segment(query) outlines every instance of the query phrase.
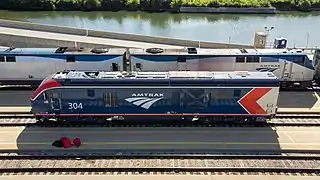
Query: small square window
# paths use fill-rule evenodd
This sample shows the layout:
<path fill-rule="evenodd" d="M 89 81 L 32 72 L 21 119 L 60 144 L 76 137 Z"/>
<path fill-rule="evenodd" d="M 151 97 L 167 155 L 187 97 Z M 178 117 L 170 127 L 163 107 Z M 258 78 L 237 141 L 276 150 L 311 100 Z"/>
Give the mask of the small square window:
<path fill-rule="evenodd" d="M 239 98 L 237 97 L 241 97 L 241 90 L 237 89 L 234 90 L 234 95 L 233 93 L 234 97 Z"/>
<path fill-rule="evenodd" d="M 87 95 L 90 97 L 94 97 L 95 95 L 95 94 L 94 90 L 87 90 Z"/>

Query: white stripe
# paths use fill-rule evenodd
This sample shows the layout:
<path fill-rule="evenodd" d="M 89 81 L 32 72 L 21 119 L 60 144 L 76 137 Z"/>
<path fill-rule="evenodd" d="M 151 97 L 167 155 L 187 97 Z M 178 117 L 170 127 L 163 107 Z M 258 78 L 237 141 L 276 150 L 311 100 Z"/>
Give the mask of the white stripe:
<path fill-rule="evenodd" d="M 144 103 L 149 101 L 153 101 L 152 100 L 151 98 L 145 98 L 147 99 L 140 100 L 133 103 L 135 105 L 139 106 Z"/>

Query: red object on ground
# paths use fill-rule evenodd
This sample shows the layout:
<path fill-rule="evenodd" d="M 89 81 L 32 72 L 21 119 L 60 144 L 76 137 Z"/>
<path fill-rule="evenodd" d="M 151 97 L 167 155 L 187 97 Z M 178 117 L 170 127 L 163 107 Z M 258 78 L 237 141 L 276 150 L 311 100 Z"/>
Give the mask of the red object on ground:
<path fill-rule="evenodd" d="M 81 145 L 81 140 L 79 138 L 75 138 L 73 141 L 73 143 L 76 147 L 80 147 Z"/>
<path fill-rule="evenodd" d="M 61 143 L 62 142 L 64 148 L 70 148 L 72 146 L 71 141 L 70 139 L 66 137 L 61 137 L 63 138 L 60 138 Z"/>

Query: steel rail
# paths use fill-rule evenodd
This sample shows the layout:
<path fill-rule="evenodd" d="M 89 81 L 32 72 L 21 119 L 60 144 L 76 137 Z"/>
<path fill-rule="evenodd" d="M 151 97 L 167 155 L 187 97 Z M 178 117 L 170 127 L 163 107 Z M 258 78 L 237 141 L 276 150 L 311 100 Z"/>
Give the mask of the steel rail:
<path fill-rule="evenodd" d="M 51 157 L 54 159 L 34 157 L 30 156 L 26 158 L 21 156 L 20 159 L 0 158 L 0 172 L 173 172 L 224 172 L 228 171 L 239 172 L 273 172 L 296 173 L 320 173 L 320 162 L 318 157 L 296 157 L 292 156 L 276 157 L 264 157 L 260 156 L 252 157 L 238 157 L 228 158 L 222 157 L 208 158 L 204 157 L 200 158 L 195 156 L 191 157 L 186 157 L 170 158 L 165 156 L 156 158 L 142 157 L 137 158 L 127 157 L 124 159 L 120 159 L 120 157 L 104 158 L 89 159 L 85 157 L 87 159 L 64 157 Z"/>
<path fill-rule="evenodd" d="M 226 126 L 258 126 L 256 125 L 263 126 L 320 126 L 320 114 L 312 113 L 279 113 L 272 119 L 264 123 L 244 124 L 240 124 L 233 122 L 225 122 L 201 123 L 187 123 L 183 124 L 179 123 L 167 123 L 167 124 L 160 122 L 150 122 L 146 123 L 138 122 L 133 123 L 131 122 L 120 122 L 122 121 L 110 122 L 100 125 L 106 127 L 124 127 L 133 126 L 138 127 L 145 126 L 152 127 L 157 126 L 161 126 L 168 127 L 166 126 L 185 127 L 204 127 L 219 126 L 217 127 Z M 44 124 L 37 123 L 35 118 L 34 118 L 33 114 L 19 113 L 4 113 L 0 115 L 0 126 L 41 126 Z M 52 122 L 44 126 L 54 127 L 59 126 L 57 127 L 66 126 L 77 126 L 81 125 L 85 126 L 92 125 L 92 123 L 81 123 L 83 124 L 75 123 L 64 123 L 66 124 L 56 123 Z"/>
<path fill-rule="evenodd" d="M 320 168 L 312 169 L 314 168 L 256 168 L 248 167 L 244 168 L 236 167 L 214 167 L 206 168 L 200 167 L 202 168 L 192 167 L 158 167 L 160 168 L 151 167 L 141 168 L 135 167 L 133 168 L 0 168 L 0 172 L 5 173 L 27 173 L 40 172 L 45 173 L 68 172 L 72 173 L 87 172 L 126 172 L 132 172 L 149 173 L 156 172 L 154 173 L 160 172 L 164 173 L 167 172 L 176 173 L 180 173 L 185 172 L 183 173 L 215 172 L 232 172 L 239 173 L 252 172 L 275 173 L 300 173 L 298 174 L 307 173 L 313 173 L 320 174 Z"/>
<path fill-rule="evenodd" d="M 4 155 L 0 155 L 0 160 L 81 160 L 102 160 L 100 159 L 107 160 L 126 160 L 139 159 L 143 160 L 148 159 L 162 159 L 173 160 L 171 159 L 184 160 L 188 159 L 190 160 L 194 159 L 195 160 L 201 160 L 205 159 L 216 160 L 307 160 L 320 161 L 320 153 L 316 156 L 312 155 L 290 155 L 292 156 L 284 155 L 230 155 L 200 154 L 164 154 L 142 155 L 115 155 L 117 154 L 111 155 L 112 154 L 108 155 L 91 156 L 85 155 L 68 155 L 64 156 L 50 155 L 10 155 L 12 156 Z"/>

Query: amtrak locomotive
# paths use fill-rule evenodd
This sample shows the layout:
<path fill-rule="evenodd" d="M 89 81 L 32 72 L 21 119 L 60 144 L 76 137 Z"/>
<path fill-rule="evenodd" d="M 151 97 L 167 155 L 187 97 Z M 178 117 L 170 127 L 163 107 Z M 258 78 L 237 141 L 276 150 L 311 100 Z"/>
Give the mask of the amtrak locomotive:
<path fill-rule="evenodd" d="M 199 49 L 195 48 L 175 49 L 166 49 L 166 50 L 154 48 L 148 49 L 96 49 L 74 48 L 60 47 L 58 48 L 0 48 L 0 83 L 5 84 L 33 84 L 37 87 L 45 77 L 58 71 L 69 70 L 77 70 L 120 71 L 176 71 L 180 70 L 193 71 L 265 71 L 272 72 L 280 79 L 282 87 L 311 87 L 313 79 L 318 79 L 320 68 L 319 60 L 312 61 L 312 58 L 304 51 L 299 50 L 277 49 Z M 319 59 L 319 55 L 313 56 Z"/>
<path fill-rule="evenodd" d="M 271 118 L 275 115 L 279 89 L 279 80 L 272 72 L 226 72 L 192 71 L 148 72 L 113 72 L 97 71 L 93 72 L 81 71 L 63 71 L 54 74 L 45 79 L 31 97 L 31 103 L 32 111 L 37 120 L 44 122 L 51 120 L 58 121 L 90 120 L 104 122 L 115 120 L 135 120 L 139 119 L 147 120 L 160 118 L 168 120 L 176 120 L 193 121 L 198 120 L 208 122 L 224 121 L 232 120 L 238 123 L 262 121 Z"/>
<path fill-rule="evenodd" d="M 168 50 L 156 49 L 151 53 L 141 49 L 131 50 L 130 54 L 131 56 L 131 61 L 133 64 L 134 70 L 149 71 L 185 70 L 196 71 L 249 71 L 272 72 L 280 79 L 282 88 L 293 87 L 312 87 L 315 71 L 315 70 L 312 60 L 308 54 L 302 50 L 272 49 L 204 49 L 188 48 L 185 50 Z"/>

